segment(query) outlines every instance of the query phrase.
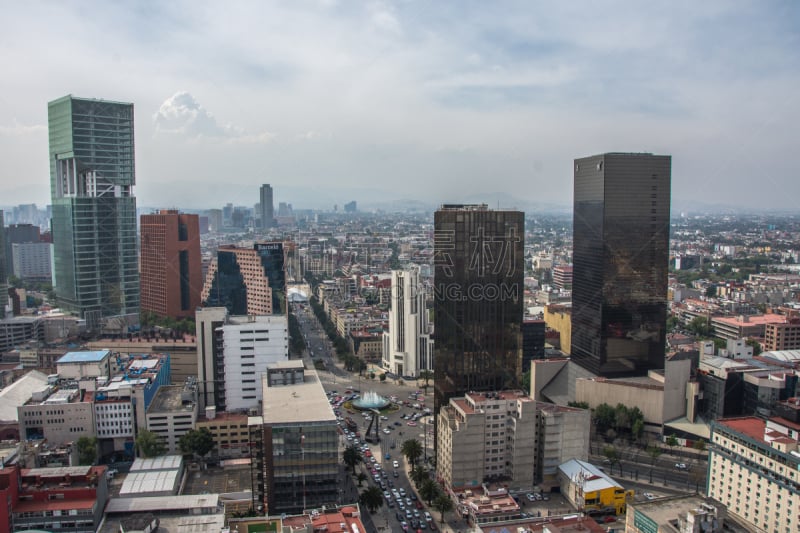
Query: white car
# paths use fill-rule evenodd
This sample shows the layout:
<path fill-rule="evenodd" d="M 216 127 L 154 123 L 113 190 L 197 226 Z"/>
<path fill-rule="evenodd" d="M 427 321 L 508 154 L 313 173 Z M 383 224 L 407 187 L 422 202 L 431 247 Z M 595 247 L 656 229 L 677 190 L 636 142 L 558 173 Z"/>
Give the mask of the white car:
<path fill-rule="evenodd" d="M 399 462 L 396 460 L 394 460 L 393 463 L 393 468 L 399 468 Z"/>
<path fill-rule="evenodd" d="M 646 492 L 644 492 L 643 495 L 647 500 L 651 500 L 655 498 L 655 497 L 652 493 Z"/>
<path fill-rule="evenodd" d="M 676 463 L 675 466 L 676 469 L 680 469 L 684 470 L 687 469 L 687 465 L 683 463 Z"/>

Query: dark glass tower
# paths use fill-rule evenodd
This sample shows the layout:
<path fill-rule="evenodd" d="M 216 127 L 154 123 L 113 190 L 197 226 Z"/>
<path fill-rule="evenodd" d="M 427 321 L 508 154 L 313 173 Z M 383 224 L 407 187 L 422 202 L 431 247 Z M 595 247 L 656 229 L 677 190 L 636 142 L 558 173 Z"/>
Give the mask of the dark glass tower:
<path fill-rule="evenodd" d="M 260 208 L 261 228 L 270 228 L 274 226 L 274 213 L 273 190 L 270 184 L 263 184 L 260 189 Z"/>
<path fill-rule="evenodd" d="M 135 182 L 133 104 L 67 96 L 48 103 L 50 167 L 55 276 L 56 290 L 60 306 L 77 313 L 93 326 L 99 317 L 139 313 L 139 277 L 137 247 L 136 205 L 133 189 Z"/>
<path fill-rule="evenodd" d="M 453 397 L 472 391 L 496 391 L 520 386 L 522 364 L 523 262 L 524 214 L 519 211 L 489 209 L 484 205 L 443 205 L 435 214 L 434 253 L 434 378 L 436 411 Z"/>
<path fill-rule="evenodd" d="M 671 175 L 671 157 L 646 154 L 609 153 L 575 160 L 574 175 L 574 252 L 571 360 L 600 377 L 646 376 L 647 370 L 664 368 Z"/>

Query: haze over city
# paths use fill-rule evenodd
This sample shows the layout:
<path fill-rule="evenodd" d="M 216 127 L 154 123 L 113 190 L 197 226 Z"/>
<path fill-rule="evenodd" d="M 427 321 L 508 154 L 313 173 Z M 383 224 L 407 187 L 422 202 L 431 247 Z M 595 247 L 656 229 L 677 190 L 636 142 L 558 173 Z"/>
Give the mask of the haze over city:
<path fill-rule="evenodd" d="M 0 149 L 5 163 L 0 183 L 0 204 L 50 203 L 46 103 L 65 94 L 135 103 L 137 202 L 140 206 L 210 207 L 224 203 L 256 204 L 258 184 L 270 182 L 276 189 L 276 200 L 292 202 L 296 207 L 315 207 L 357 199 L 361 205 L 407 199 L 427 202 L 492 200 L 569 207 L 572 201 L 572 159 L 606 151 L 641 151 L 673 155 L 673 208 L 689 203 L 783 209 L 794 208 L 800 193 L 800 181 L 788 155 L 797 150 L 800 6 L 793 2 L 673 2 L 656 7 L 633 2 L 605 2 L 596 6 L 557 2 L 316 2 L 294 3 L 145 2 L 115 5 L 99 2 L 8 4 L 4 10 L 5 27 L 0 43 L 0 64 L 4 73 L 0 101 Z"/>

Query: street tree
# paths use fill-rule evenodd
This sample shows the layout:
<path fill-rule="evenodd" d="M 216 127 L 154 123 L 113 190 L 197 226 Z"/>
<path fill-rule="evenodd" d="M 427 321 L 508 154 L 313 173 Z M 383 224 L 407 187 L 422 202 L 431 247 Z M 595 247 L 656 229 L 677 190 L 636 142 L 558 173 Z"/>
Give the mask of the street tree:
<path fill-rule="evenodd" d="M 162 455 L 166 452 L 166 447 L 158 435 L 144 428 L 139 428 L 138 434 L 135 440 L 135 446 L 141 456 L 145 458 L 150 458 Z"/>
<path fill-rule="evenodd" d="M 454 506 L 452 500 L 445 493 L 440 493 L 433 502 L 433 507 L 441 513 L 440 522 L 444 524 L 444 514 L 452 510 Z"/>
<path fill-rule="evenodd" d="M 352 469 L 352 473 L 355 474 L 355 469 L 356 465 L 362 461 L 361 453 L 355 446 L 351 445 L 346 448 L 343 453 L 343 460 L 346 465 Z"/>
<path fill-rule="evenodd" d="M 359 487 L 361 487 L 363 482 L 367 480 L 368 478 L 365 473 L 361 472 L 359 472 L 357 476 L 358 486 Z"/>
<path fill-rule="evenodd" d="M 383 495 L 379 487 L 373 485 L 362 491 L 359 499 L 361 503 L 367 507 L 372 514 L 383 505 Z"/>
<path fill-rule="evenodd" d="M 427 478 L 419 487 L 419 494 L 420 498 L 425 500 L 431 507 L 432 501 L 438 497 L 441 491 L 437 483 L 433 479 Z"/>
<path fill-rule="evenodd" d="M 401 447 L 401 453 L 404 455 L 411 466 L 412 472 L 415 470 L 417 460 L 422 456 L 423 452 L 422 446 L 418 440 L 414 439 L 411 439 L 404 441 Z"/>

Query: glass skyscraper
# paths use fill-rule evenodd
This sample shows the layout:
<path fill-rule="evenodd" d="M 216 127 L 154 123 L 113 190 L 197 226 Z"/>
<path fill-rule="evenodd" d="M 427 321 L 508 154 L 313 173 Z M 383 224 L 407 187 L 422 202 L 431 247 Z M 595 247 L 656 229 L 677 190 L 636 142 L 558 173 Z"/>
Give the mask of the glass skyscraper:
<path fill-rule="evenodd" d="M 136 205 L 133 189 L 135 181 L 133 104 L 67 96 L 48 103 L 51 190 L 53 215 L 52 222 L 56 291 L 60 306 L 85 318 L 91 327 L 102 317 L 139 313 L 139 279 L 136 243 Z"/>
<path fill-rule="evenodd" d="M 434 241 L 434 367 L 435 411 L 447 404 L 450 398 L 472 391 L 496 391 L 520 386 L 522 372 L 522 352 L 523 286 L 524 266 L 523 261 L 524 213 L 511 210 L 491 210 L 482 205 L 443 205 L 435 214 Z"/>
<path fill-rule="evenodd" d="M 574 173 L 574 257 L 572 307 L 571 359 L 580 366 L 601 377 L 645 376 L 648 370 L 664 368 L 667 301 L 667 286 L 671 176 L 671 157 L 650 154 L 609 153 L 575 160 Z"/>

